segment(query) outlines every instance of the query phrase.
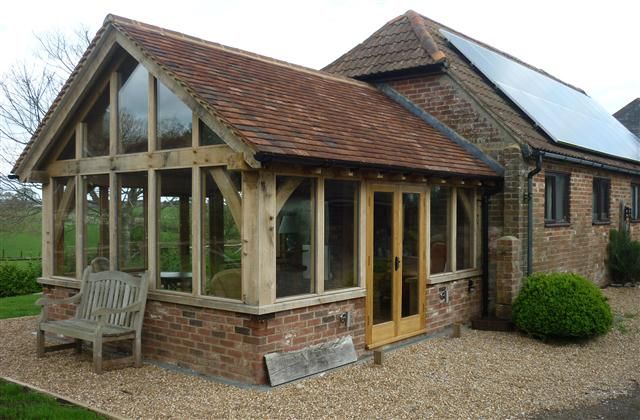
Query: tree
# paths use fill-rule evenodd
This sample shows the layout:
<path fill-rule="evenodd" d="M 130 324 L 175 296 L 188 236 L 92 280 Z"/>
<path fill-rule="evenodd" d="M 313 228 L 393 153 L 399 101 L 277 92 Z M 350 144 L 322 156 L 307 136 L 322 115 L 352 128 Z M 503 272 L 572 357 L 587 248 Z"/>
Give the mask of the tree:
<path fill-rule="evenodd" d="M 28 201 L 35 205 L 40 203 L 40 194 L 32 194 L 40 187 L 35 184 L 24 184 L 9 177 L 9 173 L 20 153 L 33 135 L 62 86 L 90 43 L 89 29 L 81 27 L 69 34 L 59 31 L 48 32 L 36 36 L 39 45 L 32 60 L 13 64 L 0 78 L 0 194 L 14 194 L 20 202 Z M 22 218 L 25 214 L 15 214 L 14 217 Z"/>

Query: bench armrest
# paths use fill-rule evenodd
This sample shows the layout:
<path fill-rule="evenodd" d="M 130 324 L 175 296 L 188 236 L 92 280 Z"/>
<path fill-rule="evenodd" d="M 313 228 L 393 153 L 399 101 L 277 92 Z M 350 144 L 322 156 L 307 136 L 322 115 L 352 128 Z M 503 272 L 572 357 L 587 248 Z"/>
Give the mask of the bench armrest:
<path fill-rule="evenodd" d="M 75 295 L 70 297 L 59 299 L 54 299 L 46 297 L 42 297 L 35 302 L 35 305 L 44 306 L 58 305 L 59 304 L 79 303 L 81 299 L 81 291 Z"/>
<path fill-rule="evenodd" d="M 97 308 L 92 311 L 92 315 L 100 317 L 115 314 L 130 312 L 136 312 L 141 310 L 141 304 L 142 303 L 138 302 L 133 304 L 126 307 L 116 309 L 104 308 Z"/>

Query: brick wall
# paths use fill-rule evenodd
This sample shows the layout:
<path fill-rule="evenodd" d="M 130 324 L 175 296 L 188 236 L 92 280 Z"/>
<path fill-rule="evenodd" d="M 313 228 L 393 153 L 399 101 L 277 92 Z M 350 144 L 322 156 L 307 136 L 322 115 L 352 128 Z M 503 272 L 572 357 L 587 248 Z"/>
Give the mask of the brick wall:
<path fill-rule="evenodd" d="M 472 318 L 481 316 L 481 277 L 474 277 L 469 279 L 465 279 L 439 284 L 427 285 L 427 306 L 426 321 L 427 333 L 431 333 L 436 332 L 454 323 L 468 324 Z M 448 296 L 448 302 L 440 298 L 440 292 L 443 288 L 447 290 Z M 472 291 L 469 290 L 469 283 L 470 279 L 473 283 Z"/>
<path fill-rule="evenodd" d="M 523 199 L 526 192 L 526 178 L 528 167 L 522 157 L 520 148 L 510 136 L 465 92 L 461 89 L 446 75 L 424 76 L 389 82 L 393 88 L 469 141 L 475 144 L 505 168 L 504 187 L 503 193 L 492 196 L 489 212 L 489 274 L 490 304 L 492 308 L 495 304 L 496 252 L 496 239 L 504 235 L 511 235 L 526 241 L 526 203 Z M 526 256 L 523 251 L 520 264 L 525 268 Z"/>
<path fill-rule="evenodd" d="M 621 199 L 630 206 L 631 196 L 631 181 L 639 183 L 640 179 L 605 171 L 593 170 L 587 167 L 545 161 L 541 172 L 534 177 L 534 240 L 533 267 L 534 271 L 569 271 L 576 272 L 590 279 L 600 286 L 610 281 L 605 263 L 607 243 L 610 229 L 619 229 L 619 209 Z M 545 171 L 557 171 L 570 173 L 570 226 L 545 227 L 544 216 Z M 592 183 L 593 177 L 609 178 L 611 182 L 610 215 L 611 225 L 592 225 Z M 632 238 L 640 240 L 640 224 L 631 223 Z"/>
<path fill-rule="evenodd" d="M 290 351 L 325 342 L 350 334 L 360 355 L 364 350 L 364 298 L 351 300 L 284 311 L 266 315 L 253 315 L 153 301 L 148 302 L 144 327 L 143 348 L 145 357 L 182 366 L 201 372 L 243 382 L 266 383 L 267 379 L 263 356 L 274 351 Z M 338 316 L 345 312 L 352 312 L 352 324 L 348 329 Z"/>
<path fill-rule="evenodd" d="M 350 300 L 284 311 L 266 315 L 254 315 L 155 301 L 147 301 L 143 331 L 143 357 L 209 374 L 247 383 L 267 383 L 268 379 L 263 356 L 274 351 L 290 351 L 334 340 L 343 336 L 351 335 L 356 349 L 359 355 L 365 351 L 365 298 Z M 51 319 L 64 319 L 72 317 L 75 313 L 73 305 L 57 305 L 50 310 Z M 44 293 L 53 298 L 62 298 L 77 294 L 77 290 L 45 285 Z M 348 329 L 338 316 L 345 312 L 352 312 L 352 322 Z"/>

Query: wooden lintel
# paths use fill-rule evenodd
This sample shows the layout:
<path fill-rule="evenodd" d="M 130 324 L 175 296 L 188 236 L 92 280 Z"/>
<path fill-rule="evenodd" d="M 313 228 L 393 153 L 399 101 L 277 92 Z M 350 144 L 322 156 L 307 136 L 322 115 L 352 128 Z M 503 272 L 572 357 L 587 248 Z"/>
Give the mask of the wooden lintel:
<path fill-rule="evenodd" d="M 240 231 L 242 228 L 242 200 L 236 187 L 227 172 L 221 168 L 210 168 L 209 172 L 229 206 L 230 211 L 235 223 Z"/>
<path fill-rule="evenodd" d="M 69 176 L 77 174 L 98 174 L 113 171 L 145 171 L 149 169 L 171 169 L 189 167 L 194 165 L 211 166 L 227 166 L 229 156 L 236 153 L 228 146 L 207 146 L 196 149 L 189 148 L 184 149 L 156 151 L 149 153 L 140 153 L 120 155 L 113 157 L 107 156 L 54 162 L 47 168 L 48 176 Z"/>

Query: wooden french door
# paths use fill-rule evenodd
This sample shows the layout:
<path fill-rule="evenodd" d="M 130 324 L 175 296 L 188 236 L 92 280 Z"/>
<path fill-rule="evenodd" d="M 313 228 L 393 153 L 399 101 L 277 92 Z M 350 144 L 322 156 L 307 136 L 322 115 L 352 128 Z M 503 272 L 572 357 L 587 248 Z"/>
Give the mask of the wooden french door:
<path fill-rule="evenodd" d="M 370 348 L 382 345 L 421 333 L 425 328 L 425 238 L 426 194 L 424 188 L 418 187 L 377 185 L 371 188 L 368 195 L 367 284 L 367 344 Z"/>

